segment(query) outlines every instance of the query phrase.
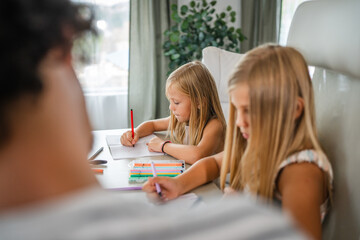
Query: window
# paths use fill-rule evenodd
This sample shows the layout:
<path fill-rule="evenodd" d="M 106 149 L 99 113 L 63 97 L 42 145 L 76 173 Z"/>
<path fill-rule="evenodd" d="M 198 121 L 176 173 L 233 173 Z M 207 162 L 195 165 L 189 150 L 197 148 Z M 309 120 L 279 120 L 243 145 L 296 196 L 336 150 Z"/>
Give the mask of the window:
<path fill-rule="evenodd" d="M 75 2 L 90 4 L 94 10 L 95 16 L 95 22 L 99 35 L 95 37 L 93 36 L 85 37 L 79 44 L 75 44 L 74 51 L 80 48 L 85 52 L 87 57 L 85 62 L 75 61 L 74 64 L 78 77 L 85 93 L 100 92 L 127 92 L 128 78 L 129 52 L 129 0 L 72 0 Z"/>
<path fill-rule="evenodd" d="M 281 19 L 280 33 L 279 44 L 281 45 L 285 45 L 287 40 L 289 30 L 291 22 L 292 19 L 296 9 L 300 4 L 301 3 L 305 1 L 306 0 L 282 0 L 282 4 Z"/>

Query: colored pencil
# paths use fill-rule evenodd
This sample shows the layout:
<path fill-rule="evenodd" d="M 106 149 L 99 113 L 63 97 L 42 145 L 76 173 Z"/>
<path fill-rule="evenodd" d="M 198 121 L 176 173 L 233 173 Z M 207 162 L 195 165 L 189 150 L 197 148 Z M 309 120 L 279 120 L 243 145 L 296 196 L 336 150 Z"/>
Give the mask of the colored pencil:
<path fill-rule="evenodd" d="M 134 138 L 134 130 L 133 115 L 133 109 L 131 109 L 131 122 L 132 136 L 133 140 Z M 134 148 L 134 145 L 133 146 Z"/>
<path fill-rule="evenodd" d="M 103 173 L 103 169 L 92 169 L 93 172 L 96 173 L 102 174 Z"/>
<path fill-rule="evenodd" d="M 89 159 L 89 161 L 93 160 L 103 151 L 103 147 L 102 147 L 96 151 Z"/>
<path fill-rule="evenodd" d="M 127 187 L 113 188 L 107 190 L 123 191 L 136 190 L 142 190 L 142 187 L 140 186 L 134 186 L 130 187 Z"/>
<path fill-rule="evenodd" d="M 143 177 L 154 177 L 154 175 L 150 174 L 133 174 L 129 176 L 130 178 Z M 181 174 L 158 174 L 158 176 L 165 177 L 163 176 L 170 177 L 174 177 L 179 175 Z"/>
<path fill-rule="evenodd" d="M 166 166 L 183 166 L 183 164 L 179 163 L 157 163 L 153 165 L 157 166 L 155 167 Z M 151 165 L 149 164 L 144 163 L 144 164 L 135 163 L 134 166 L 135 167 L 151 167 Z"/>
<path fill-rule="evenodd" d="M 161 197 L 162 195 L 161 189 L 159 184 L 157 183 L 155 183 L 156 190 L 159 196 Z M 151 165 L 153 173 L 153 176 L 156 177 L 157 177 L 155 166 L 153 162 L 154 161 L 151 161 Z"/>

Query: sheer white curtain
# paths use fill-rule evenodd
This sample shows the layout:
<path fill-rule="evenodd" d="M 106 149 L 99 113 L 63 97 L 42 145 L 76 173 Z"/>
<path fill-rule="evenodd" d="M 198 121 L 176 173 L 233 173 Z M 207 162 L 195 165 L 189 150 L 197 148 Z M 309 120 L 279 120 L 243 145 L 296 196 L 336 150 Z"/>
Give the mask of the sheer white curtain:
<path fill-rule="evenodd" d="M 281 6 L 282 0 L 241 0 L 241 27 L 245 35 L 248 39 L 241 43 L 241 52 L 244 53 L 262 44 L 270 42 L 273 43 L 277 43 L 279 38 L 280 25 L 281 11 Z"/>
<path fill-rule="evenodd" d="M 162 45 L 164 41 L 164 32 L 171 25 L 170 14 L 170 5 L 177 1 L 173 0 L 154 0 L 150 1 L 140 0 L 131 0 L 130 5 L 131 18 L 130 23 L 130 57 L 129 80 L 129 108 L 134 109 L 134 121 L 135 127 L 144 121 L 169 116 L 168 100 L 165 95 L 165 84 L 168 70 L 167 61 L 163 53 Z"/>
<path fill-rule="evenodd" d="M 127 90 L 123 92 L 119 92 L 89 93 L 84 93 L 89 117 L 92 124 L 94 130 L 116 129 L 121 128 L 128 128 L 128 95 Z"/>

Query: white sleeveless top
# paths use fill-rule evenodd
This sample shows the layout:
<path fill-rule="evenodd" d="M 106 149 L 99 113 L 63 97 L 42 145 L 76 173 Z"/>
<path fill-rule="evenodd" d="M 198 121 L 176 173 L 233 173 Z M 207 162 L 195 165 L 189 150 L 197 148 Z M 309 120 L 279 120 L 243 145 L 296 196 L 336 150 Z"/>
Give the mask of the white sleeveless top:
<path fill-rule="evenodd" d="M 189 126 L 185 126 L 185 135 L 183 140 L 183 144 L 185 145 L 189 145 L 190 142 L 189 137 Z"/>
<path fill-rule="evenodd" d="M 278 169 L 277 176 L 280 172 L 280 171 L 288 165 L 293 164 L 305 162 L 313 163 L 317 166 L 327 174 L 330 185 L 331 187 L 333 183 L 333 173 L 331 165 L 327 158 L 325 159 L 320 159 L 315 151 L 308 149 L 310 150 L 305 150 L 297 152 L 293 154 L 287 158 L 282 162 L 281 163 Z M 329 199 L 326 199 L 322 204 L 320 207 L 321 219 L 321 221 L 323 221 L 329 208 L 328 203 Z M 281 206 L 282 198 L 282 197 L 279 192 L 275 188 L 274 200 L 280 204 Z M 244 188 L 243 192 L 246 195 L 250 197 L 254 197 L 250 191 L 248 186 L 246 185 Z"/>
<path fill-rule="evenodd" d="M 333 173 L 331 165 L 328 159 L 327 158 L 323 159 L 318 156 L 317 152 L 311 149 L 307 149 L 307 150 L 300 151 L 293 154 L 283 161 L 279 166 L 277 174 L 279 174 L 281 170 L 287 166 L 287 165 L 306 162 L 312 163 L 319 167 L 319 168 L 327 174 L 330 185 L 331 187 L 333 183 Z M 328 200 L 330 199 L 326 199 L 322 204 L 320 207 L 321 217 L 322 222 L 325 217 L 328 210 Z M 276 191 L 275 196 L 275 198 L 279 200 L 281 203 L 281 197 L 280 193 Z"/>

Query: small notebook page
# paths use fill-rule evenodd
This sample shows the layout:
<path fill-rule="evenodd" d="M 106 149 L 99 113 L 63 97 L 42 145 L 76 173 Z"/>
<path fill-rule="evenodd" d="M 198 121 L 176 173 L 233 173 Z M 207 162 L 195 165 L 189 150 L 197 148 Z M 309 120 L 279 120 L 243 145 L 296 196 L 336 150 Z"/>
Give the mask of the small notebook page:
<path fill-rule="evenodd" d="M 120 139 L 121 135 L 110 135 L 106 136 L 106 140 L 108 145 L 110 149 L 111 154 L 114 160 L 129 158 L 135 158 L 149 156 L 155 156 L 164 155 L 163 153 L 155 152 L 150 152 L 146 144 L 147 143 L 154 137 L 157 137 L 153 134 L 150 135 L 139 139 L 139 140 L 135 145 L 134 147 L 130 147 L 124 146 L 120 143 Z"/>

